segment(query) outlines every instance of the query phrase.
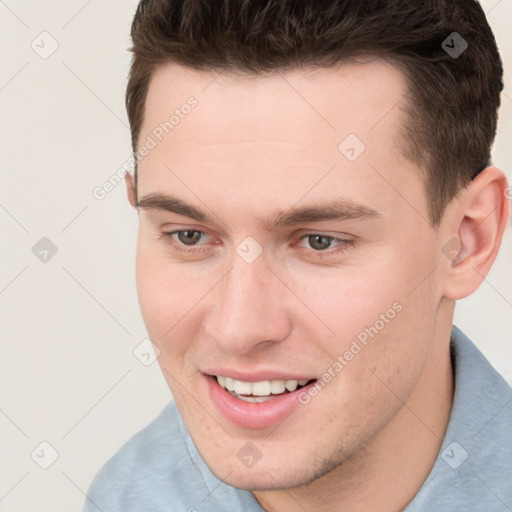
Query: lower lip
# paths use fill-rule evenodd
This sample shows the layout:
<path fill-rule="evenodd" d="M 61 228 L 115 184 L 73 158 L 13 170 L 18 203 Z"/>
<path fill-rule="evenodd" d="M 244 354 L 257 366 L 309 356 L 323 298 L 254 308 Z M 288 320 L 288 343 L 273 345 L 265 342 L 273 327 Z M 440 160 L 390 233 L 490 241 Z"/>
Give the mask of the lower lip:
<path fill-rule="evenodd" d="M 280 423 L 291 414 L 298 407 L 302 405 L 298 399 L 300 393 L 307 391 L 310 386 L 314 385 L 316 381 L 295 391 L 281 395 L 264 402 L 249 402 L 236 398 L 219 385 L 215 377 L 210 376 L 206 376 L 210 397 L 226 418 L 233 423 L 245 428 L 256 429 L 261 429 L 273 426 Z"/>

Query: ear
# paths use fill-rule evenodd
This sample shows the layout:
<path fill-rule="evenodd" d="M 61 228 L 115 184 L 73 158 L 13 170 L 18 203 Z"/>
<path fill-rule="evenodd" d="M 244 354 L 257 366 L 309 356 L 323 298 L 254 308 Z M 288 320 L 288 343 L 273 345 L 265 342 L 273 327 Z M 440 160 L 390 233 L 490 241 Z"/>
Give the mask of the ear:
<path fill-rule="evenodd" d="M 495 167 L 488 167 L 477 176 L 461 193 L 458 198 L 458 206 L 455 213 L 451 231 L 451 237 L 446 240 L 442 251 L 451 263 L 445 283 L 444 296 L 453 300 L 461 299 L 473 293 L 480 285 L 487 275 L 498 253 L 505 230 L 509 222 L 510 206 L 508 199 L 510 192 L 506 178 L 503 172 Z"/>
<path fill-rule="evenodd" d="M 137 208 L 137 195 L 135 182 L 133 177 L 128 171 L 125 175 L 125 181 L 127 193 L 127 197 L 129 202 L 133 208 Z"/>

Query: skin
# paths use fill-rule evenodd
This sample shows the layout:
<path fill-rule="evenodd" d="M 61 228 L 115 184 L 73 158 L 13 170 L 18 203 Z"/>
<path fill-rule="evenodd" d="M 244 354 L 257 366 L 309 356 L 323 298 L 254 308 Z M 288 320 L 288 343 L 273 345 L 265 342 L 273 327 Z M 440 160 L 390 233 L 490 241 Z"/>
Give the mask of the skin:
<path fill-rule="evenodd" d="M 377 59 L 365 64 L 346 62 L 335 68 L 316 70 L 293 70 L 260 77 L 235 76 L 191 70 L 171 62 L 160 67 L 150 83 L 140 144 L 192 95 L 199 103 L 139 164 L 138 191 L 130 175 L 125 179 L 131 205 L 153 193 L 171 194 L 213 216 L 211 223 L 155 208 L 141 208 L 137 252 L 137 287 L 142 314 L 150 337 L 160 351 L 159 363 L 195 445 L 212 472 L 231 486 L 251 490 L 265 511 L 401 511 L 415 496 L 434 464 L 449 421 L 454 389 L 449 343 L 455 301 L 472 293 L 479 286 L 494 261 L 509 214 L 504 173 L 490 166 L 451 202 L 437 230 L 430 226 L 422 176 L 424 172 L 401 154 L 400 138 L 404 117 L 401 99 L 406 91 L 405 79 L 396 69 Z M 403 308 L 308 404 L 299 407 L 277 427 L 245 430 L 224 418 L 209 398 L 202 372 L 214 366 L 248 370 L 283 370 L 320 379 L 364 328 L 374 324 L 397 301 Z M 377 217 L 309 222 L 267 230 L 264 222 L 293 208 L 325 204 L 335 200 L 350 201 L 378 211 Z M 337 148 L 350 132 L 366 144 L 366 150 L 352 163 Z M 248 235 L 254 238 L 264 251 L 253 263 L 246 263 L 235 250 Z M 261 452 L 261 459 L 251 469 L 242 464 L 236 454 L 249 441 Z M 195 246 L 186 246 L 177 236 L 162 238 L 162 233 L 180 229 L 205 231 Z M 341 245 L 336 242 L 323 251 L 307 242 L 310 232 L 352 241 Z M 448 258 L 442 248 L 456 235 L 467 249 L 461 259 Z"/>

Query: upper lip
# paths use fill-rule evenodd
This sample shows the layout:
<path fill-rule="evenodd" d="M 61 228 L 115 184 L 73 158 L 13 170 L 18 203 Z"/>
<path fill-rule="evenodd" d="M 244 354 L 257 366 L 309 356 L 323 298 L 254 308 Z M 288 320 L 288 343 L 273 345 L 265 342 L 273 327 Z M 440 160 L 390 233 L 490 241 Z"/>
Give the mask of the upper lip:
<path fill-rule="evenodd" d="M 277 370 L 264 370 L 246 371 L 238 369 L 228 368 L 215 368 L 204 370 L 203 373 L 212 376 L 220 376 L 229 377 L 236 380 L 247 382 L 256 382 L 278 380 L 297 380 L 295 381 L 304 380 L 312 380 L 314 377 L 298 373 L 290 373 Z"/>

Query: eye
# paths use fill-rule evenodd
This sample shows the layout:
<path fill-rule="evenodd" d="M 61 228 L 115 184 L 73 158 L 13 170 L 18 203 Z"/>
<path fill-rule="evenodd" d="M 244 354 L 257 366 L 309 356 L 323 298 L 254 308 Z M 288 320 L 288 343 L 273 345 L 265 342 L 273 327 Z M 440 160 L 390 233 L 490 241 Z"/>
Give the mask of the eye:
<path fill-rule="evenodd" d="M 191 246 L 196 244 L 201 238 L 204 234 L 203 232 L 196 230 L 183 230 L 179 231 L 175 231 L 170 234 L 177 234 L 177 239 L 185 245 Z"/>
<path fill-rule="evenodd" d="M 338 254 L 346 250 L 355 243 L 355 239 L 343 239 L 324 234 L 316 233 L 311 233 L 304 235 L 300 238 L 300 242 L 296 245 L 306 253 L 314 257 L 319 257 L 319 258 L 331 256 Z M 309 245 L 310 249 L 307 248 L 304 244 Z M 327 250 L 333 248 L 333 250 Z"/>
<path fill-rule="evenodd" d="M 343 239 L 329 235 L 320 233 L 309 233 L 300 237 L 299 242 L 293 245 L 308 256 L 319 258 L 334 256 L 341 253 L 356 243 L 354 239 Z M 217 245 L 215 243 L 208 245 L 207 240 L 209 236 L 206 232 L 196 229 L 185 229 L 168 232 L 162 232 L 160 238 L 170 244 L 174 251 L 193 254 L 206 252 L 212 250 L 211 245 Z"/>
<path fill-rule="evenodd" d="M 308 244 L 315 250 L 322 251 L 328 249 L 332 243 L 334 238 L 328 236 L 317 234 L 309 234 L 311 235 L 306 235 Z"/>
<path fill-rule="evenodd" d="M 207 251 L 210 249 L 203 243 L 198 243 L 208 236 L 206 232 L 194 229 L 185 229 L 183 230 L 176 230 L 169 232 L 162 232 L 160 238 L 170 244 L 173 250 L 180 252 L 192 252 Z"/>

